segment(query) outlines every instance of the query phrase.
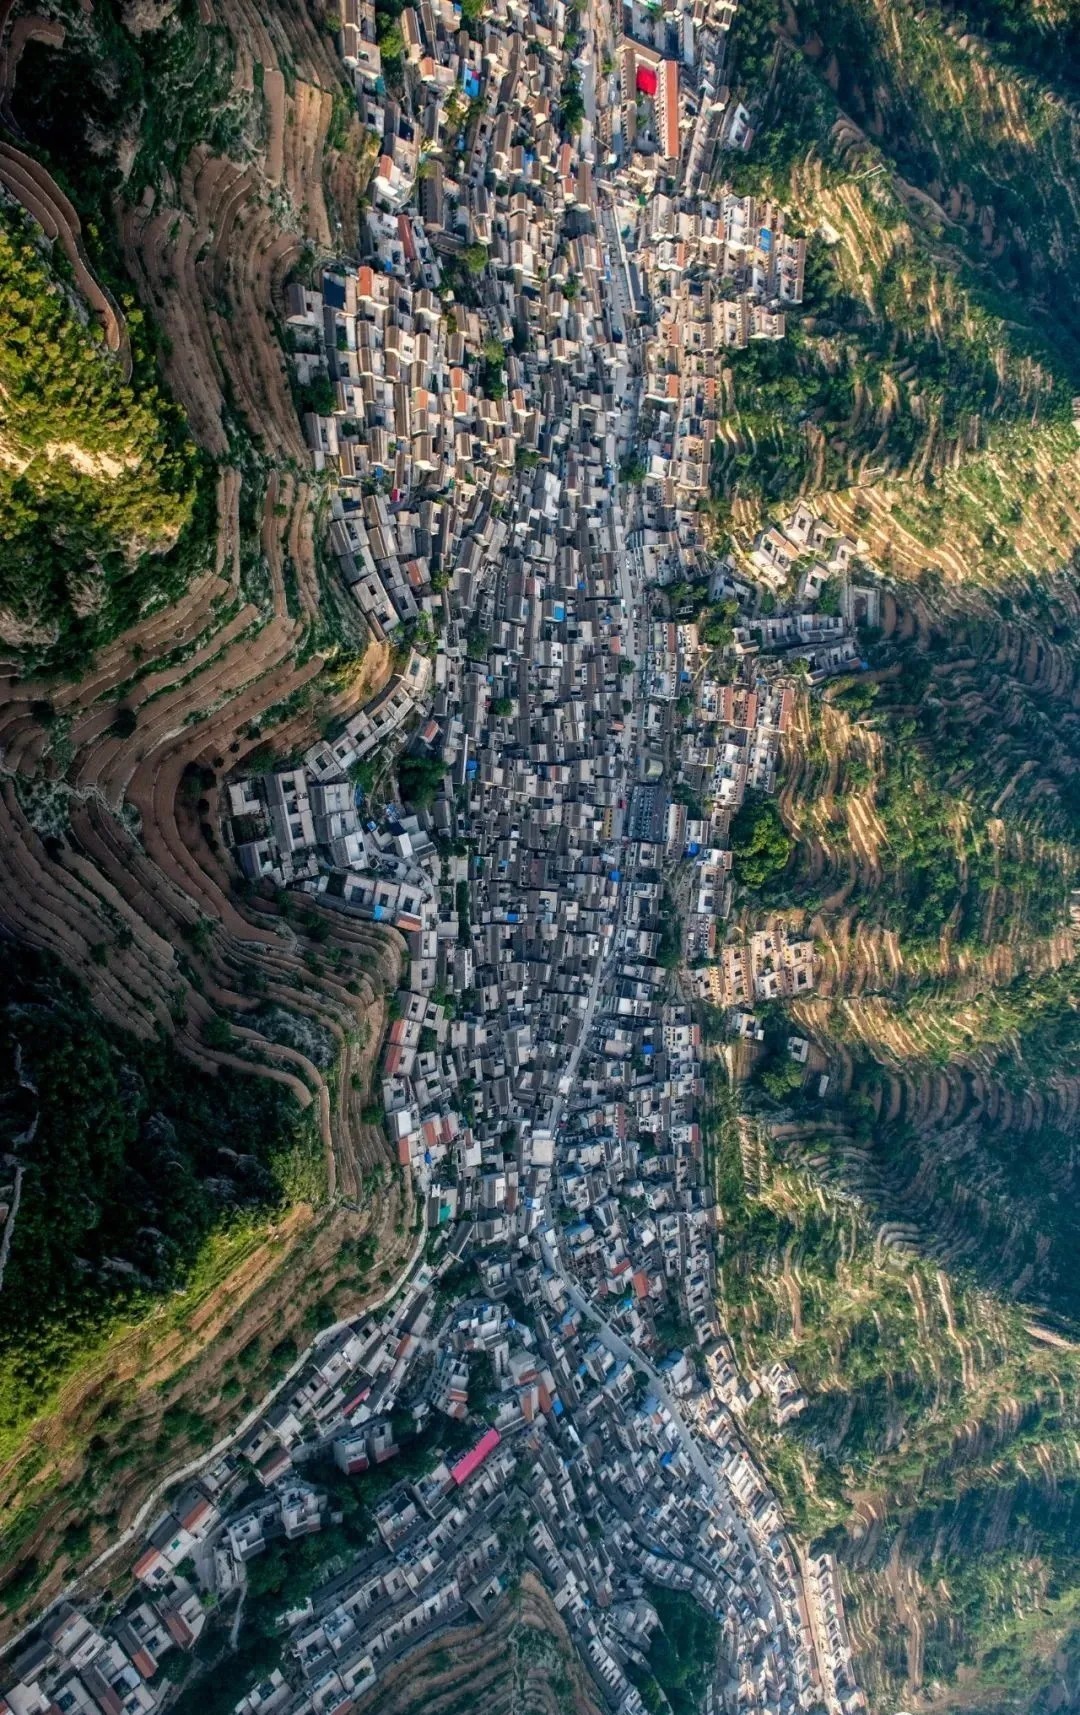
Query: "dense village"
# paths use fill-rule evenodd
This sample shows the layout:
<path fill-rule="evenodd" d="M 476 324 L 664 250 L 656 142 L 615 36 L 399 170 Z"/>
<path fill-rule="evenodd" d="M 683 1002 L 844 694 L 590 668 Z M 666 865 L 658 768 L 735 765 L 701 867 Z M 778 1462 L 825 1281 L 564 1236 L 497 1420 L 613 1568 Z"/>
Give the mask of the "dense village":
<path fill-rule="evenodd" d="M 732 1035 L 755 1039 L 758 1006 L 812 990 L 815 947 L 780 927 L 743 937 L 734 929 L 731 824 L 749 795 L 772 794 L 799 687 L 858 665 L 857 627 L 874 621 L 878 592 L 857 548 L 802 506 L 744 552 L 715 553 L 705 509 L 727 352 L 783 336 L 802 296 L 805 246 L 776 206 L 724 190 L 724 164 L 751 141 L 752 119 L 723 81 L 734 0 L 572 11 L 559 0 L 500 0 L 481 10 L 423 0 L 388 30 L 367 0 L 344 0 L 339 42 L 364 124 L 380 138 L 362 255 L 289 288 L 286 312 L 311 459 L 332 489 L 331 549 L 369 631 L 394 649 L 395 672 L 377 698 L 299 757 L 231 782 L 223 836 L 244 876 L 397 928 L 408 951 L 377 1090 L 391 1146 L 423 1205 L 415 1264 L 380 1311 L 325 1332 L 228 1446 L 211 1454 L 152 1523 L 134 1566 L 136 1593 L 106 1619 L 63 1602 L 5 1663 L 1 1715 L 140 1715 L 167 1705 L 218 1606 L 247 1598 L 253 1567 L 284 1544 L 324 1536 L 322 1573 L 278 1592 L 283 1664 L 245 1689 L 235 1715 L 339 1715 L 376 1706 L 380 1676 L 410 1649 L 492 1611 L 526 1566 L 545 1583 L 612 1715 L 645 1715 L 657 1586 L 690 1595 L 722 1630 L 706 1707 L 740 1712 L 861 1711 L 836 1569 L 794 1539 L 741 1431 L 755 1399 L 782 1425 L 805 1404 L 792 1371 L 742 1375 L 716 1312 L 718 1211 L 709 1171 L 705 1009 L 724 1012 Z M 355 1495 L 368 1495 L 365 1531 L 350 1530 Z"/>

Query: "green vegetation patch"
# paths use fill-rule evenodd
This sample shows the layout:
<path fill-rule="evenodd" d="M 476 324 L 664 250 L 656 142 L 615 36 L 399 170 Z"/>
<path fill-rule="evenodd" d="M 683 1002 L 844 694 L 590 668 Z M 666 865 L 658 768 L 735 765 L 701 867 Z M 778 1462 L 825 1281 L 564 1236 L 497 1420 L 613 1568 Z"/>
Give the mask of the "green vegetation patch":
<path fill-rule="evenodd" d="M 54 964 L 22 952 L 6 958 L 0 982 L 0 1111 L 22 1172 L 21 1196 L 0 1299 L 0 1447 L 14 1445 L 28 1423 L 46 1408 L 64 1380 L 115 1328 L 142 1318 L 163 1295 L 185 1287 L 195 1278 L 210 1241 L 298 1198 L 316 1196 L 324 1184 L 322 1150 L 314 1124 L 282 1087 L 255 1076 L 206 1076 L 195 1071 L 168 1043 L 139 1041 L 99 1019 L 78 983 Z"/>
<path fill-rule="evenodd" d="M 402 756 L 397 769 L 399 789 L 404 802 L 416 808 L 426 808 L 432 803 L 446 772 L 446 764 L 440 758 L 409 753 Z"/>
<path fill-rule="evenodd" d="M 35 240 L 30 222 L 14 211 L 3 210 L 0 220 L 0 629 L 7 642 L 25 646 L 54 665 L 74 665 L 93 647 L 130 623 L 147 603 L 179 594 L 189 575 L 188 541 L 207 532 L 206 507 L 199 504 L 199 461 L 180 414 L 158 390 L 139 311 L 129 310 L 128 327 L 133 349 L 133 379 L 125 381 L 121 357 L 106 350 L 102 326 Z"/>
<path fill-rule="evenodd" d="M 894 1610 L 890 1569 L 895 1552 L 919 1574 L 909 1588 L 925 1644 L 924 1673 L 947 1686 L 965 1669 L 990 1705 L 1024 1708 L 1054 1681 L 1054 1652 L 1075 1637 L 1080 1584 L 1074 1439 L 1080 1420 L 1078 1355 L 1033 1343 L 1016 1312 L 974 1284 L 967 1273 L 882 1246 L 878 1214 L 831 1189 L 842 1147 L 824 1131 L 781 1146 L 755 1130 L 752 1179 L 744 1167 L 745 1131 L 729 1092 L 721 1091 L 711 1118 L 706 1144 L 724 1214 L 722 1285 L 725 1319 L 748 1371 L 780 1359 L 792 1367 L 809 1400 L 806 1409 L 780 1432 L 760 1399 L 747 1416 L 747 1428 L 797 1532 L 840 1556 L 852 1624 L 870 1641 L 858 1664 L 871 1698 L 890 1704 L 908 1697 L 906 1633 Z M 867 1536 L 864 1510 L 872 1496 L 880 1522 Z"/>
<path fill-rule="evenodd" d="M 673 1715 L 698 1715 L 717 1670 L 721 1627 L 688 1594 L 651 1583 L 645 1590 L 661 1621 L 650 1640 L 647 1671 L 630 1662 L 627 1669 L 652 1715 L 663 1715 L 669 1707 Z"/>
<path fill-rule="evenodd" d="M 749 795 L 731 825 L 731 844 L 735 879 L 740 885 L 753 892 L 763 894 L 784 874 L 796 844 L 785 829 L 776 805 L 771 799 Z"/>
<path fill-rule="evenodd" d="M 946 450 L 971 458 L 980 448 L 1014 436 L 1017 427 L 1068 422 L 1073 375 L 1035 333 L 1019 326 L 960 268 L 942 263 L 903 219 L 903 209 L 883 184 L 862 193 L 863 218 L 887 252 L 882 260 L 854 267 L 847 251 L 814 235 L 809 241 L 803 311 L 790 316 L 786 339 L 758 343 L 731 358 L 736 414 L 715 446 L 711 485 L 718 496 L 754 498 L 766 505 L 793 498 L 807 487 L 841 489 L 860 479 L 866 468 L 927 486 L 926 460 L 931 460 L 930 487 Z M 816 205 L 807 204 L 803 218 L 811 218 Z"/>
<path fill-rule="evenodd" d="M 100 0 L 91 13 L 62 0 L 67 35 L 62 49 L 30 40 L 20 62 L 13 101 L 20 128 L 62 182 L 89 227 L 87 235 L 94 250 L 109 251 L 113 221 L 110 201 L 117 194 L 136 204 L 148 186 L 159 186 L 168 177 L 178 180 L 191 149 L 202 143 L 217 156 L 236 152 L 246 124 L 254 125 L 262 110 L 262 95 L 233 92 L 234 48 L 227 28 L 202 22 L 198 0 L 179 0 L 137 32 L 129 27 L 122 0 Z M 117 152 L 101 143 L 120 144 L 121 134 L 134 149 L 122 168 Z"/>
<path fill-rule="evenodd" d="M 1066 511 L 1045 505 L 1037 470 L 1055 467 L 1048 485 L 1065 493 L 1074 482 L 1071 400 L 1080 385 L 1080 300 L 1076 288 L 1080 219 L 1069 192 L 1077 171 L 1077 141 L 1072 116 L 1051 85 L 1048 16 L 1019 24 L 1038 8 L 985 0 L 978 9 L 989 39 L 972 43 L 966 7 L 879 6 L 872 0 L 806 0 L 785 11 L 772 0 L 751 0 L 740 7 L 729 39 L 732 78 L 753 108 L 758 130 L 748 155 L 723 164 L 724 188 L 776 198 L 787 210 L 788 228 L 808 236 L 803 305 L 789 314 L 785 341 L 756 343 L 730 357 L 735 405 L 715 445 L 710 485 L 721 521 L 739 499 L 767 513 L 799 494 L 904 484 L 904 498 L 891 510 L 892 532 L 961 557 L 981 580 L 998 583 L 1029 564 L 1041 568 L 1072 542 Z M 1059 20 L 1068 38 L 1078 26 L 1071 6 Z M 1058 81 L 1076 77 L 1061 54 Z"/>

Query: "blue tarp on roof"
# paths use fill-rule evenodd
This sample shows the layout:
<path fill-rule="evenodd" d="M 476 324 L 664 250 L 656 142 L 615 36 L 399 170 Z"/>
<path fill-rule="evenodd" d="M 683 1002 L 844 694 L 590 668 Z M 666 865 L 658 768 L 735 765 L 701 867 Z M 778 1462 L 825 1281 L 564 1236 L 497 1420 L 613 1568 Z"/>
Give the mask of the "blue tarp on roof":
<path fill-rule="evenodd" d="M 344 309 L 346 301 L 344 281 L 325 275 L 323 281 L 323 297 L 325 305 L 337 309 Z"/>

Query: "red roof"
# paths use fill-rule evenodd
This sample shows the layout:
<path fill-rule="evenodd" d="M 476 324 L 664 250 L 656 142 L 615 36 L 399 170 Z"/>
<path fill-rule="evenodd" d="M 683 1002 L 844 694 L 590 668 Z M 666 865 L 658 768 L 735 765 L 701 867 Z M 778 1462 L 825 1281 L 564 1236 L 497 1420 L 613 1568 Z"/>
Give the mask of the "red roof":
<path fill-rule="evenodd" d="M 451 1477 L 458 1486 L 462 1486 L 479 1467 L 499 1443 L 501 1438 L 497 1430 L 490 1427 L 473 1448 L 460 1459 L 451 1469 Z"/>
<path fill-rule="evenodd" d="M 657 72 L 653 67 L 639 63 L 636 70 L 636 91 L 653 98 L 656 94 L 658 85 Z"/>
<path fill-rule="evenodd" d="M 180 1516 L 180 1523 L 189 1530 L 203 1521 L 211 1511 L 211 1505 L 208 1499 L 200 1496 L 194 1502 L 187 1512 Z"/>
<path fill-rule="evenodd" d="M 678 160 L 680 151 L 679 120 L 679 82 L 677 62 L 666 59 L 663 63 L 664 91 L 661 103 L 662 137 L 665 158 Z"/>
<path fill-rule="evenodd" d="M 399 234 L 406 259 L 414 263 L 417 259 L 416 249 L 411 224 L 405 214 L 399 214 L 398 219 Z"/>
<path fill-rule="evenodd" d="M 133 1572 L 136 1577 L 142 1579 L 150 1572 L 167 1564 L 159 1552 L 155 1547 L 149 1547 L 136 1562 L 133 1568 Z"/>

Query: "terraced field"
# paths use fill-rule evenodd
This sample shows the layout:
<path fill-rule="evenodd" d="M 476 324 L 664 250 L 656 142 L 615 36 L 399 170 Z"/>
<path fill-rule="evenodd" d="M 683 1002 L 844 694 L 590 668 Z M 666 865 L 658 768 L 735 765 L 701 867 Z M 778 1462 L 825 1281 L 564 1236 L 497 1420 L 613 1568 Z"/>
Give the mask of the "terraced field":
<path fill-rule="evenodd" d="M 855 1141 L 845 1127 L 789 1117 L 769 1122 L 742 1145 L 756 1169 L 746 1192 L 731 1194 L 733 1140 L 721 1150 L 719 1169 L 728 1176 L 724 1306 L 747 1364 L 784 1359 L 796 1369 L 810 1402 L 796 1422 L 778 1433 L 759 1403 L 747 1422 L 798 1530 L 839 1554 L 862 1678 L 875 1707 L 1053 1708 L 1055 1688 L 1075 1685 L 1077 1602 L 1076 1516 L 1080 1500 L 1076 1455 L 1080 1347 L 1036 1323 L 1024 1309 L 983 1288 L 965 1269 L 933 1260 L 916 1225 L 880 1217 L 870 1199 L 844 1189 L 847 1176 L 873 1167 L 874 1143 Z"/>
<path fill-rule="evenodd" d="M 49 658 L 50 642 L 10 631 L 0 716 L 0 931 L 73 970 L 95 1017 L 155 1052 L 161 1041 L 197 1074 L 239 1088 L 252 1081 L 281 1092 L 318 1138 L 319 1191 L 214 1236 L 165 1308 L 115 1316 L 52 1377 L 36 1413 L 5 1407 L 0 1449 L 0 1596 L 10 1628 L 31 1596 L 39 1603 L 133 1516 L 166 1459 L 176 1467 L 281 1371 L 282 1353 L 324 1321 L 375 1296 L 412 1248 L 412 1210 L 381 1130 L 362 1119 L 389 991 L 398 985 L 403 947 L 394 933 L 248 890 L 232 875 L 214 836 L 221 779 L 259 747 L 287 757 L 382 688 L 390 669 L 388 652 L 368 642 L 316 552 L 323 495 L 311 484 L 278 322 L 285 279 L 354 228 L 372 152 L 357 124 L 328 141 L 340 78 L 334 45 L 301 5 L 276 7 L 271 21 L 239 0 L 175 10 L 132 39 L 109 6 L 4 22 L 3 108 L 18 143 L 0 151 L 1 182 L 67 254 L 71 287 L 100 321 L 113 363 L 125 366 L 129 324 L 150 328 L 166 384 L 197 446 L 199 492 L 179 568 L 148 558 L 134 613 L 118 601 L 119 629 L 98 629 L 73 673 Z M 293 1021 L 290 1038 L 330 1044 L 319 1060 L 282 1039 L 281 1011 Z M 89 1494 L 95 1503 L 88 1531 L 66 1528 Z M 18 1275 L 20 1237 L 16 1224 L 6 1266 Z"/>
<path fill-rule="evenodd" d="M 783 1055 L 792 1015 L 768 1019 L 764 1054 L 731 1049 L 743 1124 L 718 1099 L 716 1173 L 727 1222 L 724 1297 L 747 1362 L 789 1360 L 808 1394 L 807 1409 L 781 1433 L 757 1404 L 750 1426 L 801 1530 L 838 1550 L 863 1682 L 878 1707 L 1048 1710 L 1080 1699 L 1080 1565 L 1077 1561 L 1079 1299 L 1077 1295 L 1077 925 L 1069 905 L 1078 877 L 1080 442 L 1072 420 L 1077 381 L 1076 71 L 1066 51 L 1077 14 L 991 0 L 973 7 L 761 2 L 741 7 L 732 33 L 731 76 L 762 120 L 757 143 L 734 171 L 739 189 L 777 196 L 809 238 L 806 302 L 784 347 L 732 356 L 713 472 L 714 510 L 736 553 L 798 493 L 859 543 L 860 556 L 883 577 L 881 628 L 859 639 L 870 670 L 802 701 L 785 743 L 780 809 L 797 848 L 785 875 L 746 915 L 785 920 L 817 940 L 817 989 L 792 1010 L 812 1049 L 804 1087 L 777 1100 L 762 1077 Z"/>
<path fill-rule="evenodd" d="M 1076 1141 L 1080 1094 L 1076 1000 L 1077 927 L 1069 907 L 1078 876 L 1076 577 L 1070 572 L 1003 591 L 892 582 L 883 602 L 881 631 L 863 638 L 870 670 L 802 700 L 786 740 L 780 811 L 797 844 L 786 874 L 757 908 L 816 938 L 817 989 L 773 1021 L 756 1064 L 739 1057 L 744 1130 L 721 1112 L 718 1186 L 727 1221 L 724 1280 L 727 1310 L 751 1368 L 777 1356 L 791 1363 L 808 1395 L 808 1409 L 781 1434 L 755 1406 L 753 1428 L 801 1529 L 840 1551 L 865 1683 L 884 1706 L 1048 1708 L 1055 1677 L 1075 1688 L 1080 1567 L 1075 1558 L 1079 1328 Z M 761 1081 L 792 1024 L 811 1041 L 810 1076 L 778 1100 Z"/>
<path fill-rule="evenodd" d="M 966 31 L 951 7 L 886 7 L 862 0 L 826 7 L 753 1 L 741 9 L 732 36 L 733 80 L 761 114 L 760 139 L 732 171 L 737 188 L 777 196 L 809 238 L 805 303 L 783 344 L 733 355 L 712 477 L 721 516 L 743 542 L 775 504 L 799 492 L 812 492 L 822 512 L 863 542 L 869 559 L 900 578 L 926 580 L 928 600 L 943 585 L 964 585 L 963 593 L 1058 573 L 1077 540 L 1080 444 L 1072 424 L 1072 401 L 1080 381 L 1075 268 L 1078 239 L 1074 190 L 1078 141 L 1072 98 L 1021 62 L 1048 25 L 1034 17 L 1022 48 Z"/>
<path fill-rule="evenodd" d="M 594 1688 L 580 1664 L 567 1630 L 538 1577 L 526 1571 L 513 1591 L 503 1598 L 487 1623 L 460 1626 L 437 1635 L 358 1702 L 360 1715 L 376 1710 L 387 1715 L 467 1715 L 481 1704 L 495 1715 L 599 1715 Z"/>
<path fill-rule="evenodd" d="M 811 1077 L 779 1101 L 759 1081 L 778 1048 L 739 1068 L 752 1145 L 734 1135 L 717 1170 L 727 1221 L 725 1299 L 750 1366 L 778 1356 L 792 1363 L 809 1397 L 808 1409 L 781 1434 L 754 1408 L 761 1447 L 802 1530 L 839 1548 L 867 1687 L 887 1706 L 1041 1708 L 1058 1675 L 1075 1686 L 1079 1568 L 1075 1558 L 1080 1301 L 1077 1295 L 1077 931 L 1069 906 L 1077 880 L 1075 579 L 1067 572 L 1039 586 L 952 596 L 894 582 L 884 603 L 882 632 L 864 639 L 870 671 L 802 701 L 787 742 L 780 812 L 798 844 L 766 908 L 817 940 L 818 988 L 768 1027 L 777 1042 L 793 1023 L 811 1041 Z"/>

